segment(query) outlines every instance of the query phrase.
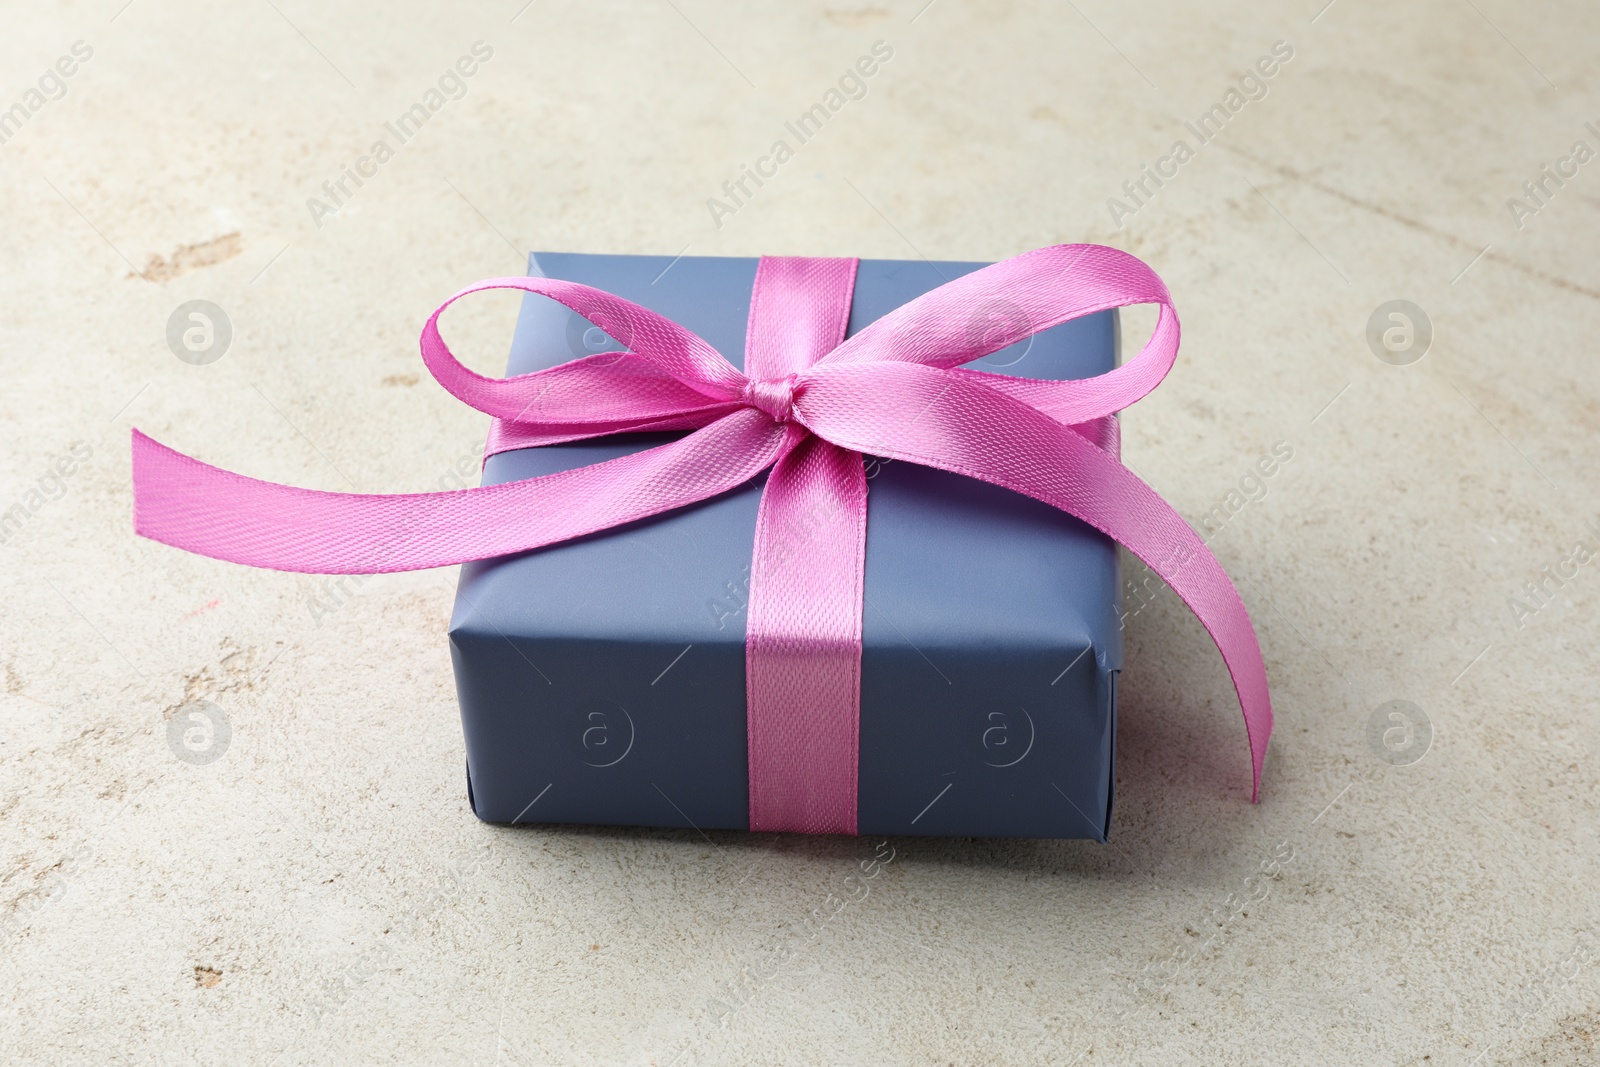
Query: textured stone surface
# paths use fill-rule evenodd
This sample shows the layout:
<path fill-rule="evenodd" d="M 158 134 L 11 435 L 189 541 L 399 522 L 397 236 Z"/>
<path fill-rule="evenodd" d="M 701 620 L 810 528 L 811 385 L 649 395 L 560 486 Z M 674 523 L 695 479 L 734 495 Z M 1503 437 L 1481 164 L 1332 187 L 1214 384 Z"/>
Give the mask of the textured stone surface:
<path fill-rule="evenodd" d="M 19 7 L 0 36 L 0 105 L 30 112 L 0 149 L 2 510 L 26 512 L 1 546 L 0 1040 L 9 1061 L 209 1063 L 1591 1063 L 1600 1029 L 1595 653 L 1600 562 L 1584 566 L 1530 615 L 1510 603 L 1600 524 L 1593 340 L 1600 321 L 1600 163 L 1515 215 L 1506 200 L 1600 125 L 1594 57 L 1600 14 L 1575 0 L 1529 9 L 1504 0 L 1173 5 L 900 2 L 872 8 L 707 3 L 240 4 L 102 0 Z M 1212 543 L 1257 618 L 1280 715 L 1260 806 L 1250 806 L 1244 734 L 1220 662 L 1198 624 L 1165 592 L 1131 620 L 1114 843 L 863 840 L 482 826 L 467 809 L 445 631 L 454 573 L 374 579 L 335 590 L 319 578 L 252 572 L 136 540 L 130 532 L 129 427 L 228 468 L 309 487 L 428 490 L 480 448 L 486 420 L 433 387 L 415 355 L 417 329 L 436 302 L 471 280 L 518 270 L 527 249 L 990 259 L 1078 239 L 1110 243 L 1147 258 L 1171 285 L 1186 327 L 1183 358 L 1163 389 L 1124 417 L 1127 461 L 1195 523 L 1224 505 Z M 881 38 L 894 58 L 720 228 L 706 205 Z M 1294 55 L 1154 197 L 1115 224 L 1107 203 L 1282 40 Z M 516 300 L 487 294 L 450 313 L 447 331 L 480 370 L 502 365 Z M 1419 362 L 1382 363 L 1364 338 L 1373 309 L 1396 298 L 1425 308 L 1435 339 Z M 186 300 L 214 301 L 233 324 L 230 348 L 209 366 L 175 359 L 165 324 Z M 494 54 L 407 144 L 384 130 L 481 39 Z M 1368 742 L 1369 718 L 1392 699 L 1414 702 L 1433 725 L 1426 757 Z M 386 136 L 396 153 L 320 227 L 305 202 Z M 1235 514 L 1227 496 L 1278 441 L 1294 456 Z M 77 40 L 92 48 L 56 100 L 26 95 Z M 173 715 L 208 700 L 231 730 L 225 752 L 205 764 L 203 724 Z M 867 897 L 830 914 L 849 874 L 888 849 Z M 48 472 L 76 441 L 93 451 L 59 487 Z"/>

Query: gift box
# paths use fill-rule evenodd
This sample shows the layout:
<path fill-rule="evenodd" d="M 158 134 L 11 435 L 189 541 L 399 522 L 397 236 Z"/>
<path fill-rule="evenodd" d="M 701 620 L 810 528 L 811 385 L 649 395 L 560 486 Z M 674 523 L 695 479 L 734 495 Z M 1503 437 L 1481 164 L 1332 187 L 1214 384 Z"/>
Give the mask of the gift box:
<path fill-rule="evenodd" d="M 1117 547 L 1107 536 L 1039 500 L 951 472 L 867 457 L 867 522 L 860 667 L 858 833 L 1106 838 L 1112 806 L 1117 674 L 1122 664 Z M 469 796 L 477 816 L 487 821 L 746 829 L 751 824 L 746 689 L 746 608 L 763 474 L 735 490 L 671 512 L 533 551 L 464 565 L 449 634 L 467 750 Z M 644 306 L 684 325 L 742 368 L 757 259 L 540 254 L 530 257 L 530 275 L 584 283 Z M 1084 379 L 1108 372 L 1118 364 L 1117 312 L 1112 308 L 1067 321 L 969 364 L 972 369 L 1045 380 Z M 532 292 L 523 299 L 507 370 L 515 376 L 626 347 L 574 311 Z M 934 288 L 985 264 L 861 260 L 856 272 L 847 336 Z M 486 458 L 482 484 L 497 485 L 597 464 L 683 435 L 635 433 L 500 452 Z M 974 309 L 970 329 L 981 334 L 1015 311 L 1002 301 Z M 1098 443 L 1115 453 L 1115 421 L 1107 418 Z"/>
<path fill-rule="evenodd" d="M 1148 394 L 1174 366 L 1181 333 L 1170 291 L 1145 263 L 1104 245 L 1052 245 L 990 266 L 787 257 L 745 260 L 537 255 L 533 275 L 485 280 L 455 293 L 424 323 L 422 361 L 445 390 L 493 419 L 483 486 L 436 493 L 350 494 L 280 485 L 214 467 L 133 431 L 134 529 L 143 536 L 233 563 L 307 573 L 368 574 L 465 564 L 450 634 L 466 737 L 469 795 L 479 816 L 495 822 L 578 822 L 826 833 L 1105 837 L 1111 808 L 1116 676 L 1121 661 L 1116 544 L 1128 548 L 1191 609 L 1213 638 L 1235 684 L 1249 744 L 1252 800 L 1257 799 L 1273 718 L 1265 665 L 1248 611 L 1226 572 L 1186 520 L 1118 460 L 1116 414 Z M 487 378 L 460 364 L 439 332 L 440 315 L 456 301 L 487 289 L 527 291 L 508 378 Z M 1130 362 L 1118 361 L 1116 309 L 1136 303 L 1159 307 L 1151 338 Z"/>

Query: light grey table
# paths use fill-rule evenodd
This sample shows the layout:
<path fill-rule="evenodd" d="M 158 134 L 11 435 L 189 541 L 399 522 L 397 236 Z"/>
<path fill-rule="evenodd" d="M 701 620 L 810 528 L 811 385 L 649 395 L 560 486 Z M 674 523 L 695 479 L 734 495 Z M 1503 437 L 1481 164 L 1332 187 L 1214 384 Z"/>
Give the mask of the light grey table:
<path fill-rule="evenodd" d="M 1595 670 L 1600 563 L 1569 563 L 1579 542 L 1600 550 L 1597 212 L 1600 150 L 1596 9 L 1570 0 L 1532 9 L 1498 0 L 1180 4 L 911 2 L 865 6 L 472 2 L 460 5 L 95 0 L 9 12 L 0 50 L 3 477 L 1 481 L 0 1043 L 9 1062 L 1488 1064 L 1594 1062 L 1600 1007 Z M 1279 719 L 1260 806 L 1248 804 L 1244 735 L 1220 661 L 1197 623 L 1165 592 L 1131 620 L 1113 843 L 899 840 L 870 897 L 821 924 L 804 925 L 877 841 L 486 827 L 469 814 L 444 629 L 454 573 L 347 581 L 246 571 L 133 538 L 127 440 L 133 425 L 226 468 L 320 489 L 430 490 L 474 466 L 486 421 L 433 386 L 415 356 L 419 324 L 440 299 L 476 278 L 518 271 L 528 249 L 994 259 L 1065 240 L 1107 242 L 1146 258 L 1169 282 L 1186 326 L 1182 358 L 1163 388 L 1123 417 L 1127 462 L 1207 534 L 1257 619 Z M 476 368 L 499 371 L 517 303 L 509 293 L 459 306 L 445 326 Z M 803 140 L 788 131 L 877 43 L 883 58 Z M 197 299 L 223 310 L 229 344 L 199 334 L 168 344 L 168 319 Z M 1293 455 L 1258 486 L 1249 472 L 1276 447 Z M 734 199 L 728 189 L 756 165 L 773 176 Z M 197 700 L 217 708 L 214 721 L 171 720 Z"/>

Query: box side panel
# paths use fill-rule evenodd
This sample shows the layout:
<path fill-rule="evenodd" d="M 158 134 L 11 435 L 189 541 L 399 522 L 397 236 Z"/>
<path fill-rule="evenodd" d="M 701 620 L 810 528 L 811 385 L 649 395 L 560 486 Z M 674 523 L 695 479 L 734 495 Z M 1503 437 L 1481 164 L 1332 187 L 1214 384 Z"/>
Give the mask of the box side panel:
<path fill-rule="evenodd" d="M 916 834 L 950 836 L 1102 838 L 1107 809 L 1112 725 L 1098 699 L 1100 671 L 1091 652 L 1065 671 L 1060 666 L 1062 650 L 1036 649 L 999 656 L 944 652 L 931 662 L 916 649 L 881 650 L 863 665 L 863 705 L 900 708 L 898 716 L 862 714 L 860 829 L 863 834 Z M 1050 667 L 1055 666 L 1057 681 L 1051 685 Z"/>
<path fill-rule="evenodd" d="M 1106 778 L 1104 783 L 1105 805 L 1105 817 L 1101 837 L 1101 842 L 1108 842 L 1114 807 L 1116 764 L 1116 737 L 1118 712 L 1117 685 L 1121 671 L 1110 671 L 1104 677 L 1104 699 L 1105 717 L 1108 727 L 1107 739 L 1108 745 Z"/>
<path fill-rule="evenodd" d="M 748 824 L 742 649 L 712 646 L 692 648 L 590 641 L 511 641 L 500 635 L 457 630 L 452 639 L 475 808 L 484 821 L 595 824 L 744 829 Z"/>

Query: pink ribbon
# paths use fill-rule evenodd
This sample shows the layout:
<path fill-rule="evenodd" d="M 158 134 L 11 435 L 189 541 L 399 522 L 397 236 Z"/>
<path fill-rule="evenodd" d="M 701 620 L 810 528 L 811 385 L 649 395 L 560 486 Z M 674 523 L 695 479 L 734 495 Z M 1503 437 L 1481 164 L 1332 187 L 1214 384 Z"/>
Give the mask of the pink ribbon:
<path fill-rule="evenodd" d="M 632 431 L 693 430 L 677 441 L 594 465 L 512 483 L 440 493 L 371 495 L 319 492 L 255 480 L 204 464 L 133 431 L 135 527 L 139 534 L 196 553 L 257 567 L 312 573 L 377 573 L 438 567 L 536 549 L 695 503 L 737 487 L 771 466 L 755 532 L 747 626 L 750 828 L 815 833 L 855 833 L 866 503 L 863 453 L 954 471 L 1034 497 L 1081 519 L 1126 547 L 1162 577 L 1206 626 L 1224 658 L 1242 706 L 1251 754 L 1254 801 L 1273 719 L 1264 665 L 1248 612 L 1221 565 L 1182 518 L 1116 458 L 1114 414 L 1149 393 L 1174 365 L 1180 328 L 1166 287 L 1145 264 L 1121 251 L 1091 244 L 1043 248 L 976 271 L 927 293 L 845 339 L 856 268 L 854 259 L 763 258 L 755 278 L 743 375 L 700 337 L 646 308 L 585 285 L 547 278 L 497 278 L 463 289 L 433 313 L 421 333 L 422 360 L 447 391 L 495 419 L 489 453 Z M 440 313 L 466 294 L 500 287 L 541 294 L 572 309 L 628 347 L 506 380 L 480 376 L 458 363 L 437 330 Z M 1155 332 L 1138 357 L 1103 375 L 1079 381 L 1039 381 L 964 369 L 960 366 L 1071 318 L 1142 302 L 1160 306 Z M 1004 307 L 982 333 L 969 328 L 984 308 Z"/>

